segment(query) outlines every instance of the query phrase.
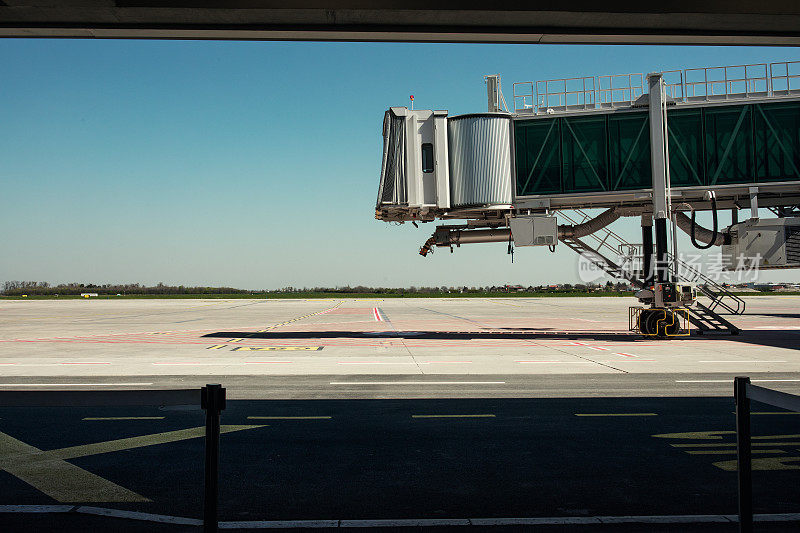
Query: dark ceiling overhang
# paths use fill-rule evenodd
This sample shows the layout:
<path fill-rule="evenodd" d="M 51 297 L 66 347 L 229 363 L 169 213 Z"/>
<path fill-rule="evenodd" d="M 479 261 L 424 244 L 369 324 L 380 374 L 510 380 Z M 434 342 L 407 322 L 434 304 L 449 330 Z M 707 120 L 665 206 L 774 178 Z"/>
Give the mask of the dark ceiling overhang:
<path fill-rule="evenodd" d="M 281 1 L 275 0 L 0 0 L 0 37 L 28 37 L 291 40 L 453 42 L 543 43 L 800 45 L 800 0 L 663 0 L 659 2 L 610 0 L 592 2 L 584 0 L 519 0 L 502 3 L 429 0 L 332 0 Z"/>

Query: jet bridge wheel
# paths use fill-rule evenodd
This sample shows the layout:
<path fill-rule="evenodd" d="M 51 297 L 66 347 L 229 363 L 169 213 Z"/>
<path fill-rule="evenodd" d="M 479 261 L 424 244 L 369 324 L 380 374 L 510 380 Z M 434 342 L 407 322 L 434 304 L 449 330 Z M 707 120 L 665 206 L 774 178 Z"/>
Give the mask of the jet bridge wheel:
<path fill-rule="evenodd" d="M 646 309 L 642 310 L 639 320 L 639 329 L 642 334 L 649 337 L 664 338 L 677 335 L 680 331 L 680 323 L 678 318 L 672 310 L 667 308 L 655 308 L 651 309 Z"/>

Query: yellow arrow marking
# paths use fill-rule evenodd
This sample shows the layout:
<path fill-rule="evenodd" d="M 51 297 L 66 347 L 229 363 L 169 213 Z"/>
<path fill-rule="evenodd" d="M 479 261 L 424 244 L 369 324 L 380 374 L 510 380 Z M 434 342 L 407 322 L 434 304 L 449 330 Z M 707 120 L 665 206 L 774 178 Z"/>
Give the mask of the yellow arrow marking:
<path fill-rule="evenodd" d="M 145 502 L 149 499 L 70 463 L 65 460 L 202 437 L 205 433 L 205 427 L 198 427 L 188 429 L 166 432 L 44 451 L 29 445 L 0 431 L 0 470 L 5 470 L 59 502 Z M 220 429 L 221 433 L 226 433 L 261 427 L 263 425 L 222 425 Z"/>
<path fill-rule="evenodd" d="M 651 435 L 653 437 L 658 438 L 681 439 L 717 440 L 723 439 L 722 435 L 734 435 L 736 431 L 703 431 L 699 432 L 672 433 Z"/>
<path fill-rule="evenodd" d="M 800 470 L 800 464 L 794 464 L 800 462 L 800 457 L 771 457 L 769 458 L 753 458 L 751 462 L 752 470 L 766 471 L 783 470 Z M 711 463 L 715 466 L 723 470 L 730 471 L 737 471 L 737 460 L 729 460 Z"/>

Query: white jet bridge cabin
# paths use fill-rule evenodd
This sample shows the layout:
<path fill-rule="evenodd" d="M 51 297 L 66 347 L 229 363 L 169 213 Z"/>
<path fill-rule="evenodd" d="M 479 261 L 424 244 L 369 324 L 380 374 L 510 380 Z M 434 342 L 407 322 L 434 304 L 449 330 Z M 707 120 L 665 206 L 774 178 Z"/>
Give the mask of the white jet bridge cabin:
<path fill-rule="evenodd" d="M 383 159 L 375 218 L 389 222 L 429 222 L 439 219 L 464 221 L 458 224 L 440 225 L 418 252 L 424 256 L 438 248 L 485 242 L 506 242 L 519 246 L 555 246 L 563 243 L 615 278 L 626 279 L 636 287 L 641 306 L 630 307 L 629 329 L 658 338 L 689 334 L 691 323 L 699 334 L 712 330 L 737 334 L 740 330 L 720 314 L 742 314 L 746 302 L 678 257 L 676 233 L 679 229 L 689 234 L 693 245 L 701 250 L 721 245 L 724 268 L 755 267 L 766 269 L 800 268 L 800 62 L 775 63 L 691 69 L 653 73 L 571 78 L 513 84 L 513 111 L 507 108 L 498 76 L 486 76 L 488 112 L 450 117 L 446 111 L 391 107 L 385 114 L 383 129 Z M 642 243 L 629 243 L 607 227 L 620 217 L 641 218 Z M 695 224 L 695 211 L 713 212 L 712 230 Z M 733 224 L 725 228 L 718 227 L 717 210 L 731 210 Z M 759 208 L 768 208 L 776 217 L 759 218 Z M 606 209 L 593 218 L 584 209 Z M 740 210 L 749 210 L 749 217 L 738 223 Z M 697 301 L 698 292 L 709 300 Z"/>

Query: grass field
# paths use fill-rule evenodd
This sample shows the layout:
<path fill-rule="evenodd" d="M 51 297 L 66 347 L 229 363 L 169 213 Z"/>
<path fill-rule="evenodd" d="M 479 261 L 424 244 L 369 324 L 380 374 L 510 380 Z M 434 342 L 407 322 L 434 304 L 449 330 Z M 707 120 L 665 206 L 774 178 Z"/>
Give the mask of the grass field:
<path fill-rule="evenodd" d="M 340 293 L 300 292 L 272 293 L 195 294 L 141 294 L 101 295 L 87 299 L 117 300 L 122 299 L 343 299 L 362 298 L 366 299 L 385 298 L 464 298 L 545 297 L 633 297 L 633 292 L 600 291 L 592 292 L 564 291 L 556 292 L 523 292 L 487 292 L 419 293 L 415 292 L 399 293 Z M 79 295 L 48 295 L 4 296 L 0 295 L 0 300 L 42 300 L 85 299 Z M 798 296 L 800 292 L 779 291 L 758 293 L 748 292 L 737 292 L 733 293 L 742 296 Z"/>

